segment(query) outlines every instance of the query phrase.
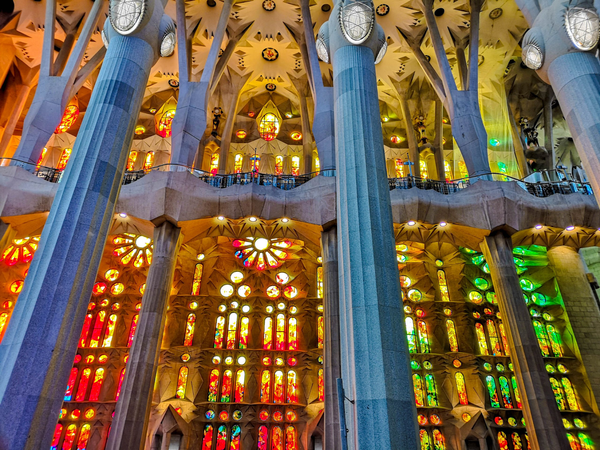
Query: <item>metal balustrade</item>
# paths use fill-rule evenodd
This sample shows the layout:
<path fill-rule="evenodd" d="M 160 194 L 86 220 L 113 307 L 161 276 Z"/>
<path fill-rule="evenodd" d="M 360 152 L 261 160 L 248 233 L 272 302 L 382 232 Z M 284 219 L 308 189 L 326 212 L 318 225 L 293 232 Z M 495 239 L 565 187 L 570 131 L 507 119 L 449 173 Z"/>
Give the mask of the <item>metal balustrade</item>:
<path fill-rule="evenodd" d="M 480 180 L 501 181 L 513 181 L 530 194 L 539 197 L 548 197 L 555 194 L 560 194 L 564 195 L 576 193 L 584 195 L 594 195 L 589 183 L 570 180 L 566 178 L 562 172 L 556 171 L 551 175 L 563 181 L 548 181 L 530 182 L 514 178 L 504 174 L 491 172 L 475 177 L 468 177 L 455 180 L 443 181 L 419 178 L 411 176 L 399 178 L 390 178 L 388 182 L 390 190 L 407 189 L 415 188 L 423 190 L 432 190 L 447 195 L 453 194 L 461 191 Z M 265 186 L 271 186 L 284 190 L 290 190 L 300 186 L 318 176 L 335 177 L 335 170 L 328 170 L 295 176 L 291 175 L 279 175 L 250 172 L 223 175 L 211 173 L 175 164 L 165 164 L 153 167 L 150 171 L 126 171 L 122 181 L 123 185 L 130 184 L 140 179 L 152 171 L 179 172 L 188 172 L 211 186 L 218 188 L 226 188 L 236 185 L 242 185 L 255 184 Z M 0 159 L 0 166 L 6 166 L 12 161 L 38 177 L 53 183 L 59 183 L 63 172 L 52 167 L 38 166 L 29 162 L 8 158 Z"/>

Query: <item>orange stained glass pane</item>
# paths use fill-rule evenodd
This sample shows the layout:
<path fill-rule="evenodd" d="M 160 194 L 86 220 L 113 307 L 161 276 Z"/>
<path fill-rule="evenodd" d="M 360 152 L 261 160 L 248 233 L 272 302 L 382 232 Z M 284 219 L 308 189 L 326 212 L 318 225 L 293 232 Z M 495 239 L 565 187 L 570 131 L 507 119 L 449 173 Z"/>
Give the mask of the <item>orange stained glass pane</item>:
<path fill-rule="evenodd" d="M 494 356 L 502 356 L 502 350 L 495 323 L 492 319 L 487 319 L 486 323 L 490 344 L 492 352 Z"/>
<path fill-rule="evenodd" d="M 298 403 L 298 388 L 297 375 L 295 371 L 289 371 L 287 377 L 288 384 L 287 385 L 287 403 Z"/>
<path fill-rule="evenodd" d="M 39 170 L 44 159 L 48 151 L 47 147 L 44 147 L 37 162 L 35 170 Z"/>
<path fill-rule="evenodd" d="M 134 338 L 137 325 L 139 319 L 139 315 L 137 314 L 133 316 L 132 322 L 130 328 L 127 347 L 131 347 Z"/>
<path fill-rule="evenodd" d="M 195 327 L 196 316 L 194 313 L 190 313 L 188 316 L 186 323 L 185 335 L 183 345 L 186 346 L 191 346 L 193 342 L 194 333 Z"/>
<path fill-rule="evenodd" d="M 191 294 L 194 295 L 200 295 L 201 282 L 202 278 L 203 268 L 203 264 L 199 263 L 200 264 L 196 264 L 194 271 L 192 286 Z"/>
<path fill-rule="evenodd" d="M 274 388 L 273 390 L 274 394 L 273 403 L 284 403 L 284 372 L 279 370 L 274 373 Z"/>
<path fill-rule="evenodd" d="M 262 424 L 259 428 L 258 433 L 258 450 L 267 450 L 268 440 L 268 430 L 267 426 L 263 425 Z"/>
<path fill-rule="evenodd" d="M 210 166 L 210 171 L 211 175 L 215 175 L 218 173 L 219 165 L 219 154 L 220 153 L 216 152 L 211 155 Z"/>
<path fill-rule="evenodd" d="M 415 401 L 417 407 L 424 407 L 424 394 L 423 383 L 421 375 L 417 374 L 413 374 L 412 379 L 413 377 L 413 385 L 414 389 Z"/>
<path fill-rule="evenodd" d="M 89 401 L 98 401 L 101 388 L 104 380 L 105 370 L 104 368 L 98 368 L 95 372 L 91 390 L 90 392 Z"/>
<path fill-rule="evenodd" d="M 509 444 L 505 433 L 501 431 L 499 431 L 497 437 L 498 435 L 498 442 L 500 450 L 509 450 Z"/>
<path fill-rule="evenodd" d="M 566 397 L 568 405 L 570 410 L 575 411 L 580 410 L 579 406 L 576 393 L 574 388 L 572 384 L 568 378 L 563 377 L 561 381 Z"/>
<path fill-rule="evenodd" d="M 432 450 L 431 441 L 428 432 L 424 429 L 420 429 L 419 431 L 420 443 L 420 449 L 423 450 Z"/>
<path fill-rule="evenodd" d="M 4 328 L 5 328 L 8 321 L 8 313 L 4 312 L 5 313 L 0 314 L 0 343 L 3 334 Z"/>
<path fill-rule="evenodd" d="M 276 318 L 276 350 L 286 350 L 285 345 L 285 318 L 284 314 L 278 314 Z"/>
<path fill-rule="evenodd" d="M 102 347 L 106 348 L 111 347 L 113 337 L 116 325 L 117 320 L 117 316 L 116 314 L 112 314 L 109 318 L 104 336 L 104 341 L 103 339 Z"/>
<path fill-rule="evenodd" d="M 209 385 L 208 402 L 216 402 L 217 400 L 219 384 L 219 378 L 220 374 L 218 369 L 213 369 L 210 374 L 209 379 Z"/>
<path fill-rule="evenodd" d="M 398 159 L 400 158 L 396 159 L 395 160 L 395 173 L 397 178 L 405 177 L 404 176 L 404 165 L 402 159 Z"/>
<path fill-rule="evenodd" d="M 271 374 L 267 369 L 262 372 L 261 378 L 260 401 L 263 403 L 269 403 L 270 397 L 270 388 Z"/>
<path fill-rule="evenodd" d="M 292 157 L 292 175 L 295 176 L 299 176 L 300 168 L 300 158 L 299 156 L 296 156 Z"/>
<path fill-rule="evenodd" d="M 469 403 L 467 395 L 467 390 L 464 375 L 460 372 L 455 373 L 455 378 L 459 399 L 460 405 L 468 405 Z"/>
<path fill-rule="evenodd" d="M 283 433 L 282 429 L 278 426 L 274 426 L 272 430 L 271 439 L 271 450 L 284 450 L 284 442 Z"/>
<path fill-rule="evenodd" d="M 189 369 L 185 366 L 180 368 L 178 378 L 176 392 L 176 398 L 183 399 L 185 398 L 186 389 Z"/>
<path fill-rule="evenodd" d="M 319 369 L 318 374 L 318 383 L 319 401 L 324 401 L 324 371 L 323 369 Z"/>
<path fill-rule="evenodd" d="M 226 449 L 227 441 L 227 429 L 226 425 L 221 425 L 218 429 L 216 450 L 224 450 Z"/>
<path fill-rule="evenodd" d="M 77 431 L 77 426 L 74 424 L 72 424 L 67 427 L 67 432 L 66 430 L 65 436 L 62 447 L 62 450 L 71 450 L 73 446 L 75 439 Z"/>
<path fill-rule="evenodd" d="M 506 332 L 503 323 L 499 322 L 501 323 L 498 323 L 498 329 L 500 333 L 503 349 L 504 347 L 504 353 L 506 356 L 510 356 L 510 350 Z"/>
<path fill-rule="evenodd" d="M 235 155 L 234 166 L 234 173 L 241 173 L 242 171 L 243 159 L 243 155 L 241 154 L 237 154 Z"/>
<path fill-rule="evenodd" d="M 70 158 L 72 152 L 72 148 L 65 148 L 61 154 L 61 155 L 56 168 L 57 170 L 61 171 L 65 169 Z"/>
<path fill-rule="evenodd" d="M 288 321 L 288 350 L 298 350 L 297 324 L 297 319 L 291 317 Z"/>
<path fill-rule="evenodd" d="M 236 374 L 235 387 L 235 402 L 240 403 L 244 401 L 245 385 L 245 370 L 238 370 Z"/>
<path fill-rule="evenodd" d="M 89 347 L 94 348 L 98 347 L 102 331 L 106 317 L 106 311 L 99 311 L 97 315 L 95 320 Z"/>
<path fill-rule="evenodd" d="M 291 425 L 289 425 L 286 429 L 286 450 L 297 450 L 298 446 L 297 439 L 297 435 L 295 427 Z"/>
<path fill-rule="evenodd" d="M 209 424 L 208 423 L 205 427 L 203 437 L 202 446 L 202 450 L 211 450 L 212 448 L 213 434 L 213 425 Z"/>
<path fill-rule="evenodd" d="M 224 371 L 222 383 L 221 399 L 219 400 L 222 402 L 231 402 L 232 384 L 232 375 L 233 377 L 232 370 L 229 369 Z"/>
<path fill-rule="evenodd" d="M 126 167 L 127 172 L 128 171 L 133 171 L 135 166 L 135 163 L 137 159 L 138 153 L 137 151 L 130 151 L 129 156 L 128 154 L 128 159 Z"/>
<path fill-rule="evenodd" d="M 57 450 L 60 439 L 62 434 L 63 426 L 62 424 L 58 423 L 55 428 L 55 430 L 51 444 L 50 450 Z"/>
<path fill-rule="evenodd" d="M 228 330 L 227 337 L 227 349 L 235 349 L 235 344 L 237 329 L 237 325 L 238 317 L 237 313 L 231 313 L 229 316 Z"/>
<path fill-rule="evenodd" d="M 266 317 L 265 320 L 263 339 L 263 349 L 268 350 L 272 349 L 273 333 L 273 321 L 271 317 Z"/>
<path fill-rule="evenodd" d="M 80 432 L 77 444 L 77 450 L 85 450 L 87 446 L 90 435 L 91 427 L 89 424 L 85 423 L 86 424 L 83 424 Z"/>
<path fill-rule="evenodd" d="M 435 450 L 446 450 L 446 444 L 445 439 L 441 431 L 437 429 L 434 429 L 432 435 L 433 433 L 434 446 Z"/>
<path fill-rule="evenodd" d="M 489 350 L 488 350 L 486 338 L 484 329 L 483 324 L 477 322 L 475 326 L 476 330 L 476 335 L 478 343 L 479 348 L 481 355 L 489 355 Z"/>
<path fill-rule="evenodd" d="M 22 290 L 24 283 L 24 281 L 22 280 L 15 280 L 10 286 L 10 292 L 14 294 L 19 294 Z"/>
<path fill-rule="evenodd" d="M 318 320 L 318 348 L 323 348 L 324 342 L 324 317 L 319 315 Z"/>
<path fill-rule="evenodd" d="M 275 174 L 277 175 L 281 175 L 283 172 L 283 156 L 279 155 L 280 156 L 276 156 L 275 161 Z"/>
<path fill-rule="evenodd" d="M 457 336 L 456 327 L 454 321 L 450 319 L 446 319 L 446 326 L 451 352 L 458 352 L 459 350 Z"/>
<path fill-rule="evenodd" d="M 76 383 L 78 373 L 78 369 L 74 366 L 71 370 L 68 382 L 67 387 L 64 398 L 65 401 L 69 401 L 72 399 L 72 395 L 75 383 Z"/>
<path fill-rule="evenodd" d="M 239 349 L 244 349 L 248 348 L 249 323 L 249 318 L 247 317 L 241 317 L 240 333 Z"/>
<path fill-rule="evenodd" d="M 324 289 L 323 282 L 323 268 L 318 266 L 317 271 L 317 297 L 319 298 L 323 298 L 323 287 Z"/>
<path fill-rule="evenodd" d="M 118 401 L 120 394 L 124 378 L 126 370 L 126 368 L 123 368 L 120 373 L 117 390 L 116 392 L 115 401 Z"/>
<path fill-rule="evenodd" d="M 85 396 L 91 373 L 91 368 L 85 368 L 82 372 L 81 378 L 80 379 L 79 384 L 75 398 L 75 401 L 85 401 Z"/>
<path fill-rule="evenodd" d="M 215 330 L 214 344 L 214 348 L 222 348 L 224 339 L 225 318 L 224 316 L 220 316 L 217 318 Z"/>
<path fill-rule="evenodd" d="M 154 161 L 154 156 L 155 156 L 154 152 L 148 152 L 145 157 L 145 159 L 143 165 L 143 169 L 144 171 L 148 171 L 153 167 Z"/>
<path fill-rule="evenodd" d="M 446 276 L 445 271 L 441 269 L 437 271 L 439 287 L 440 287 L 440 292 L 442 301 L 450 301 L 449 292 L 447 284 Z"/>

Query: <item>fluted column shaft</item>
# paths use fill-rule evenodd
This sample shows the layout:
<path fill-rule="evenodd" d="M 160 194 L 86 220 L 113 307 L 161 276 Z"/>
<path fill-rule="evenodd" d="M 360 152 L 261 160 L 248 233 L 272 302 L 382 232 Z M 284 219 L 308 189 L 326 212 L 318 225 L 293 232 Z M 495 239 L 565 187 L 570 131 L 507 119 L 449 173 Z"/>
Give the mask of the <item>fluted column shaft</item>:
<path fill-rule="evenodd" d="M 170 296 L 172 283 L 180 245 L 180 228 L 166 221 L 154 230 L 154 248 L 152 265 L 149 270 L 142 302 L 142 306 L 134 340 L 129 356 L 125 377 L 107 445 L 107 450 L 124 450 L 143 449 L 147 430 L 154 384 L 158 365 L 158 361 L 165 323 L 167 303 Z"/>
<path fill-rule="evenodd" d="M 523 298 L 523 293 L 514 263 L 512 241 L 506 233 L 500 231 L 488 236 L 482 244 L 482 249 L 490 268 L 490 272 L 498 300 L 498 304 L 504 325 L 507 331 L 514 371 L 523 405 L 523 414 L 526 422 L 530 445 L 533 450 L 564 450 L 570 448 L 566 436 L 561 415 L 558 409 L 531 320 L 528 308 Z"/>

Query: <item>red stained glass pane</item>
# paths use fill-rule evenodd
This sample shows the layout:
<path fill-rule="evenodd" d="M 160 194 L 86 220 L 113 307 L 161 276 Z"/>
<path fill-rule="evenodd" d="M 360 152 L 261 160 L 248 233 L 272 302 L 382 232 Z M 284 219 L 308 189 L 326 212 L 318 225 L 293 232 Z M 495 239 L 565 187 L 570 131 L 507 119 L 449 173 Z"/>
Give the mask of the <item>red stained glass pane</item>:
<path fill-rule="evenodd" d="M 219 376 L 220 374 L 218 369 L 213 369 L 210 374 L 209 381 L 209 385 L 208 402 L 215 402 L 217 401 L 219 382 Z"/>
<path fill-rule="evenodd" d="M 228 402 L 231 400 L 232 384 L 232 370 L 225 370 L 222 383 L 221 402 Z"/>
<path fill-rule="evenodd" d="M 261 425 L 259 428 L 258 433 L 258 450 L 267 450 L 268 440 L 268 429 L 265 425 Z"/>
<path fill-rule="evenodd" d="M 297 442 L 297 435 L 296 430 L 294 426 L 288 426 L 286 429 L 286 450 L 297 450 L 298 447 Z"/>
<path fill-rule="evenodd" d="M 85 401 L 85 396 L 91 373 L 91 368 L 85 368 L 82 372 L 81 378 L 80 379 L 78 389 L 75 398 L 76 401 Z"/>
<path fill-rule="evenodd" d="M 85 450 L 87 447 L 88 442 L 90 435 L 91 428 L 89 424 L 85 423 L 82 427 L 79 436 L 77 446 L 77 450 Z"/>
<path fill-rule="evenodd" d="M 90 392 L 89 401 L 98 401 L 101 388 L 104 380 L 105 370 L 104 368 L 98 368 L 95 373 L 91 391 Z"/>
<path fill-rule="evenodd" d="M 200 295 L 201 281 L 202 280 L 203 266 L 202 264 L 196 264 L 193 277 L 191 294 L 194 295 Z"/>
<path fill-rule="evenodd" d="M 75 367 L 73 367 L 70 373 L 70 374 L 67 387 L 64 398 L 65 401 L 69 401 L 71 400 L 74 387 L 77 377 L 78 373 L 78 369 Z"/>
<path fill-rule="evenodd" d="M 118 401 L 120 394 L 124 378 L 126 370 L 126 368 L 123 368 L 121 371 L 119 378 L 117 391 L 116 394 L 115 401 Z"/>
<path fill-rule="evenodd" d="M 134 338 L 137 325 L 139 319 L 139 315 L 137 314 L 133 316 L 132 322 L 130 328 L 129 334 L 127 347 L 131 347 Z"/>
<path fill-rule="evenodd" d="M 289 371 L 287 377 L 288 381 L 287 392 L 287 403 L 298 403 L 298 391 L 297 376 L 295 371 Z"/>
<path fill-rule="evenodd" d="M 95 320 L 90 343 L 90 348 L 96 348 L 98 347 L 102 331 L 106 317 L 106 311 L 99 311 Z"/>
<path fill-rule="evenodd" d="M 283 433 L 282 429 L 278 426 L 274 426 L 272 430 L 271 450 L 284 450 Z"/>
<path fill-rule="evenodd" d="M 192 313 L 190 313 L 187 318 L 186 325 L 184 341 L 183 345 L 186 346 L 191 346 L 193 342 L 194 331 L 195 327 L 196 315 Z"/>
<path fill-rule="evenodd" d="M 318 376 L 318 383 L 319 401 L 324 401 L 324 371 L 323 369 L 319 369 Z"/>
<path fill-rule="evenodd" d="M 231 313 L 229 316 L 229 320 L 227 338 L 227 349 L 235 349 L 235 344 L 237 328 L 237 323 L 238 317 L 237 313 Z"/>
<path fill-rule="evenodd" d="M 217 440 L 216 450 L 225 450 L 227 442 L 227 428 L 225 425 L 221 425 L 218 429 Z"/>
<path fill-rule="evenodd" d="M 70 424 L 72 425 L 69 425 L 65 434 L 65 436 L 62 447 L 62 450 L 71 450 L 74 443 L 76 434 L 77 432 L 77 426 L 74 424 Z"/>
<path fill-rule="evenodd" d="M 79 347 L 83 348 L 86 344 L 93 316 L 92 314 L 87 314 L 85 319 L 80 337 L 79 343 Z M 1 332 L 1 327 L 0 329 L 0 334 Z"/>
<path fill-rule="evenodd" d="M 216 323 L 214 343 L 214 348 L 222 348 L 223 344 L 224 336 L 225 318 L 223 316 L 219 316 L 217 319 Z"/>
<path fill-rule="evenodd" d="M 235 403 L 239 403 L 244 401 L 245 385 L 245 372 L 242 370 L 238 370 L 236 374 L 235 391 Z"/>
<path fill-rule="evenodd" d="M 324 338 L 324 320 L 323 316 L 319 316 L 318 321 L 318 348 L 323 348 Z"/>
<path fill-rule="evenodd" d="M 274 375 L 274 396 L 273 403 L 284 403 L 284 375 L 282 371 L 276 371 Z"/>
<path fill-rule="evenodd" d="M 185 398 L 188 374 L 189 370 L 188 367 L 182 366 L 179 372 L 177 385 L 176 392 L 176 398 L 182 399 Z"/>
<path fill-rule="evenodd" d="M 241 317 L 240 333 L 239 349 L 244 349 L 248 348 L 249 323 L 249 318 L 247 317 Z"/>
<path fill-rule="evenodd" d="M 265 317 L 265 322 L 263 340 L 263 349 L 268 350 L 272 349 L 273 333 L 273 321 L 271 317 L 267 317 L 266 319 Z"/>
<path fill-rule="evenodd" d="M 260 401 L 263 403 L 268 403 L 270 399 L 270 380 L 271 376 L 269 370 L 264 370 L 262 373 L 261 378 Z"/>
<path fill-rule="evenodd" d="M 54 431 L 53 439 L 51 445 L 50 450 L 57 450 L 63 428 L 62 424 L 58 423 L 55 428 L 55 433 Z"/>
<path fill-rule="evenodd" d="M 298 350 L 297 324 L 297 319 L 291 317 L 288 321 L 288 350 Z"/>
<path fill-rule="evenodd" d="M 115 314 L 111 314 L 108 321 L 102 345 L 102 347 L 106 348 L 111 347 L 117 320 L 117 315 Z"/>
<path fill-rule="evenodd" d="M 213 427 L 210 423 L 205 426 L 202 444 L 202 450 L 211 450 L 212 448 L 213 432 Z"/>
<path fill-rule="evenodd" d="M 282 314 L 278 314 L 276 318 L 276 350 L 286 350 L 285 345 L 285 324 L 286 326 L 285 320 L 285 316 Z"/>

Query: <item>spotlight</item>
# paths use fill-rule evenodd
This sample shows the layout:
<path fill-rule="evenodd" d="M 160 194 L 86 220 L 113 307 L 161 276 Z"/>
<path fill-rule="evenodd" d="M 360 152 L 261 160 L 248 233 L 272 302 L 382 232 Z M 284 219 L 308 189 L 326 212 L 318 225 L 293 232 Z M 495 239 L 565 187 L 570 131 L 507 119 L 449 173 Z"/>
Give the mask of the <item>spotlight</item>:
<path fill-rule="evenodd" d="M 443 221 L 442 220 L 439 224 L 440 227 L 444 227 L 447 226 L 447 222 Z"/>
<path fill-rule="evenodd" d="M 127 218 L 127 214 L 123 212 L 118 214 L 120 215 L 119 216 L 122 218 Z"/>
<path fill-rule="evenodd" d="M 284 223 L 285 223 L 289 222 L 289 219 L 287 218 L 282 218 L 281 222 L 282 221 Z"/>
<path fill-rule="evenodd" d="M 411 220 L 406 223 L 410 226 L 412 226 L 416 225 L 416 222 L 412 220 Z"/>
<path fill-rule="evenodd" d="M 566 231 L 572 231 L 576 228 L 575 227 L 571 225 L 572 226 L 568 226 L 564 229 L 566 229 Z"/>
<path fill-rule="evenodd" d="M 539 230 L 543 228 L 543 225 L 539 224 L 537 224 L 536 226 L 535 224 L 535 229 Z"/>
<path fill-rule="evenodd" d="M 256 222 L 258 219 L 255 217 L 250 217 L 249 220 L 251 222 Z"/>
<path fill-rule="evenodd" d="M 216 218 L 220 221 L 221 221 L 225 220 L 224 216 L 219 216 Z"/>

